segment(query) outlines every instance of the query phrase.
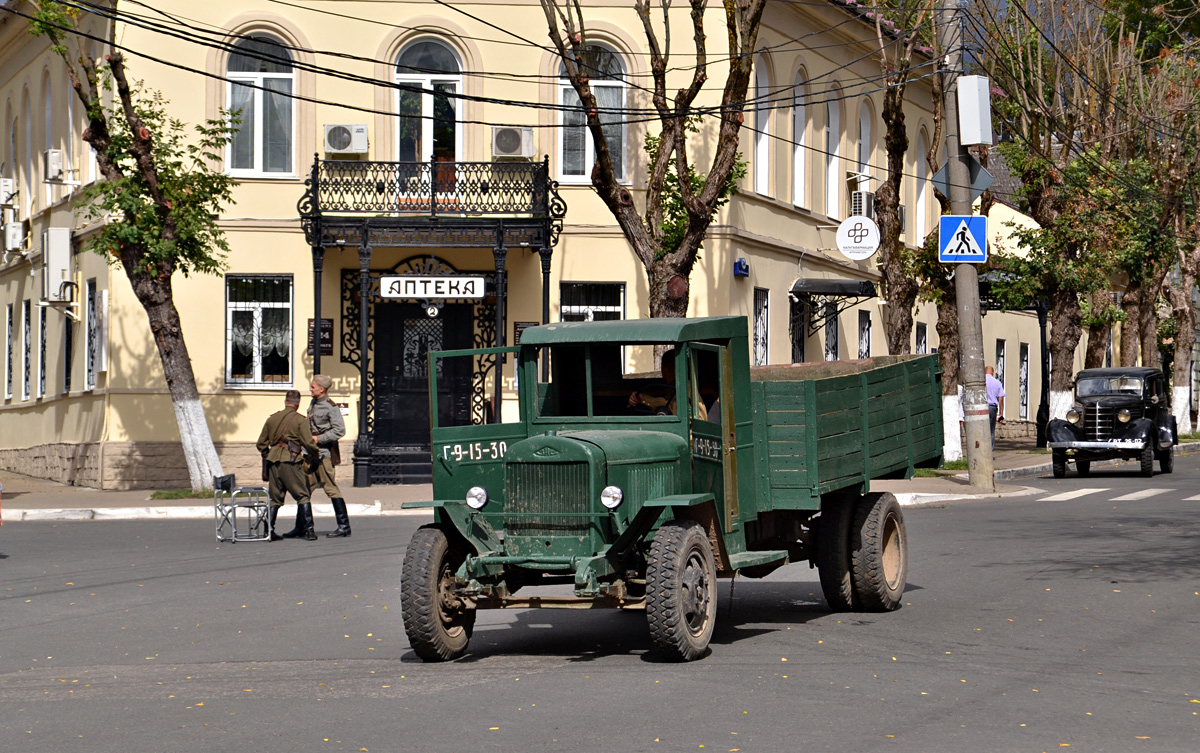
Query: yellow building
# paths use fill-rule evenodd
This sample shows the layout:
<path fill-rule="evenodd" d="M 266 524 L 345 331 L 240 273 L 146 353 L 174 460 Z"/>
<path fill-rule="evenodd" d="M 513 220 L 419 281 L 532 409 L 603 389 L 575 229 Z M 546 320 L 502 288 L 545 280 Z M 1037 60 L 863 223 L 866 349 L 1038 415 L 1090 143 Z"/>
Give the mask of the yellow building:
<path fill-rule="evenodd" d="M 120 5 L 114 22 L 85 17 L 82 28 L 99 40 L 118 39 L 133 77 L 166 94 L 172 115 L 190 124 L 240 109 L 243 121 L 222 166 L 241 182 L 220 222 L 231 247 L 223 274 L 176 279 L 176 299 L 210 427 L 226 472 L 257 473 L 253 441 L 287 388 L 306 390 L 316 366 L 335 380 L 329 395 L 343 406 L 348 431 L 343 450 L 358 484 L 422 481 L 429 473 L 426 350 L 512 344 L 524 327 L 544 321 L 647 316 L 646 276 L 609 213 L 590 187 L 592 145 L 558 61 L 546 45 L 543 8 L 528 0 L 458 9 L 437 2 L 349 3 L 308 8 L 267 2 L 216 0 L 199 5 L 159 4 L 171 17 Z M 146 318 L 121 270 L 84 249 L 95 228 L 82 224 L 73 202 L 79 186 L 97 179 L 95 161 L 81 137 L 85 119 L 62 64 L 28 29 L 22 2 L 0 8 L 0 176 L 12 180 L 13 197 L 4 204 L 6 248 L 0 268 L 0 325 L 6 328 L 0 420 L 0 467 L 74 483 L 108 488 L 179 486 L 187 480 L 176 423 Z M 691 279 L 689 315 L 744 314 L 752 327 L 756 363 L 879 355 L 886 350 L 880 304 L 862 284 L 880 281 L 874 260 L 851 262 L 835 249 L 835 227 L 865 201 L 885 162 L 875 25 L 832 3 L 769 3 L 762 25 L 741 150 L 751 167 L 739 193 L 717 216 Z M 614 113 L 608 144 L 636 201 L 644 184 L 648 55 L 632 6 L 606 3 L 586 6 L 598 100 Z M 928 82 L 918 77 L 908 87 L 909 154 L 903 193 L 906 242 L 916 244 L 935 227 L 937 208 L 923 159 L 933 128 Z M 459 421 L 513 417 L 512 363 L 483 359 L 440 400 Z M 713 78 L 704 105 L 720 101 L 723 12 L 716 6 L 708 19 Z M 1026 322 L 1013 335 L 990 333 L 1013 359 L 1035 340 Z M 933 314 L 923 307 L 914 336 L 915 351 L 937 348 Z M 318 354 L 307 347 L 313 319 L 323 320 Z M 1009 399 L 1010 418 L 1028 413 Z"/>

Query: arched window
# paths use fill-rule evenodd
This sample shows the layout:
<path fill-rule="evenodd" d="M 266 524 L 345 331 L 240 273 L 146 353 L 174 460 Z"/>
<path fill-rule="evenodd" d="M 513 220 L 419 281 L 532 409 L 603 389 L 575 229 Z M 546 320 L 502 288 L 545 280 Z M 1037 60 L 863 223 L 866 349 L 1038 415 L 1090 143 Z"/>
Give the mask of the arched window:
<path fill-rule="evenodd" d="M 228 62 L 228 100 L 230 110 L 239 112 L 240 123 L 229 148 L 229 165 L 231 173 L 248 176 L 276 176 L 293 174 L 294 112 L 292 95 L 295 90 L 295 76 L 290 54 L 279 41 L 267 36 L 255 35 L 239 40 Z"/>
<path fill-rule="evenodd" d="M 804 83 L 803 76 L 798 76 L 795 83 L 792 114 L 793 190 L 793 204 L 801 207 L 805 206 L 807 177 L 806 173 L 807 141 L 807 113 L 804 101 Z"/>
<path fill-rule="evenodd" d="M 918 136 L 916 155 L 916 198 L 914 230 L 915 236 L 915 245 L 920 246 L 924 243 L 927 229 L 927 183 L 928 185 L 926 154 L 927 149 L 925 132 L 921 131 Z"/>
<path fill-rule="evenodd" d="M 860 109 L 858 129 L 857 170 L 860 174 L 871 174 L 871 150 L 872 128 L 872 115 L 869 107 L 865 101 Z M 857 190 L 870 190 L 865 181 Z"/>
<path fill-rule="evenodd" d="M 826 169 L 826 178 L 825 215 L 835 219 L 840 217 L 842 186 L 840 151 L 840 112 L 836 102 L 826 103 L 825 134 L 824 145 Z"/>
<path fill-rule="evenodd" d="M 456 95 L 462 91 L 461 65 L 455 53 L 441 41 L 430 39 L 422 39 L 407 45 L 398 56 L 394 81 L 401 86 L 398 93 L 398 160 L 406 162 L 442 161 L 457 162 L 461 151 L 460 101 Z"/>
<path fill-rule="evenodd" d="M 28 91 L 23 94 L 22 111 L 23 148 L 22 161 L 23 189 L 20 203 L 25 207 L 25 217 L 33 214 L 34 180 L 34 165 L 33 124 L 32 107 Z"/>
<path fill-rule="evenodd" d="M 50 75 L 47 73 L 43 78 L 42 92 L 43 96 L 43 151 L 57 148 L 54 139 L 54 114 L 53 91 Z M 54 185 L 45 183 L 46 206 L 53 204 L 54 200 Z M 42 175 L 43 180 L 48 179 L 49 175 Z"/>
<path fill-rule="evenodd" d="M 770 98 L 768 72 L 764 63 L 760 61 L 755 67 L 754 92 L 754 169 L 755 191 L 761 195 L 770 195 L 769 173 L 769 134 Z"/>
<path fill-rule="evenodd" d="M 626 175 L 625 156 L 625 112 L 626 103 L 625 68 L 621 59 L 615 52 L 598 45 L 589 45 L 585 50 L 580 64 L 598 104 L 598 114 L 611 159 L 614 173 L 618 180 L 624 180 Z M 560 136 L 560 161 L 563 181 L 584 182 L 589 179 L 595 162 L 595 147 L 579 97 L 570 82 L 565 64 L 560 64 L 559 73 L 562 106 Z"/>

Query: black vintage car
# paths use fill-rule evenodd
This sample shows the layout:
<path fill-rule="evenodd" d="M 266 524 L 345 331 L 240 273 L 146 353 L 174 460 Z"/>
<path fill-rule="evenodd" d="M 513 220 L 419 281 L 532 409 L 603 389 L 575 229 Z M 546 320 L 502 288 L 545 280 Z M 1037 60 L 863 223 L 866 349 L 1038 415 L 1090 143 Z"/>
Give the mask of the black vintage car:
<path fill-rule="evenodd" d="M 1073 459 L 1078 473 L 1082 476 L 1089 474 L 1091 462 L 1112 458 L 1139 459 L 1141 474 L 1147 477 L 1153 476 L 1153 461 L 1158 460 L 1161 472 L 1171 474 L 1173 467 L 1173 446 L 1178 443 L 1175 417 L 1171 415 L 1164 374 L 1157 369 L 1139 367 L 1086 369 L 1075 375 L 1075 404 L 1064 419 L 1051 420 L 1048 427 L 1054 478 L 1063 478 L 1068 459 Z"/>

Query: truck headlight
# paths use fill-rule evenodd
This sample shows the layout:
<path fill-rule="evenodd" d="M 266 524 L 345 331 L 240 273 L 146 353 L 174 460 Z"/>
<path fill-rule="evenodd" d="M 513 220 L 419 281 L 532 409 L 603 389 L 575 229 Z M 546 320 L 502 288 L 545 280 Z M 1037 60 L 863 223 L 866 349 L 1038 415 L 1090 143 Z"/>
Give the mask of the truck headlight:
<path fill-rule="evenodd" d="M 1131 411 L 1127 408 L 1123 408 L 1118 411 L 1117 416 L 1118 420 L 1123 423 L 1126 423 L 1130 421 L 1132 417 Z"/>
<path fill-rule="evenodd" d="M 1081 419 L 1081 415 L 1079 411 L 1073 408 L 1068 411 L 1066 415 L 1066 419 L 1069 423 L 1074 424 L 1079 424 Z"/>
<path fill-rule="evenodd" d="M 601 493 L 601 502 L 608 510 L 614 510 L 623 502 L 623 492 L 618 486 L 606 486 Z"/>
<path fill-rule="evenodd" d="M 484 487 L 476 486 L 469 489 L 465 496 L 465 500 L 468 506 L 476 510 L 482 509 L 489 502 L 488 493 Z"/>

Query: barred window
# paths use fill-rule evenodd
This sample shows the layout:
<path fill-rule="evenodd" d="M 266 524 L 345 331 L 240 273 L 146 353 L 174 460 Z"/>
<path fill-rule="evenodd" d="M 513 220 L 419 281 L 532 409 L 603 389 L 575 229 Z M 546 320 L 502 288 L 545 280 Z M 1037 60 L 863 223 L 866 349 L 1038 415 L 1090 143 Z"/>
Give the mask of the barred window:
<path fill-rule="evenodd" d="M 5 362 L 5 381 L 4 398 L 11 398 L 13 394 L 13 376 L 14 310 L 13 304 L 9 303 L 6 307 L 6 339 Z"/>
<path fill-rule="evenodd" d="M 754 288 L 753 351 L 753 365 L 767 365 L 768 359 L 769 291 L 761 288 Z"/>
<path fill-rule="evenodd" d="M 928 329 L 926 324 L 922 323 L 916 323 L 916 341 L 915 354 L 929 354 L 928 341 Z"/>
<path fill-rule="evenodd" d="M 858 359 L 865 359 L 871 357 L 871 317 L 869 312 L 861 310 L 858 312 L 859 332 L 859 336 Z"/>
<path fill-rule="evenodd" d="M 293 338 L 292 313 L 292 279 L 290 275 L 276 276 L 227 276 L 226 281 L 227 294 L 226 353 L 226 383 L 233 385 L 276 385 L 292 383 L 291 358 Z"/>
<path fill-rule="evenodd" d="M 74 323 L 72 319 L 67 317 L 64 322 L 64 343 L 63 366 L 63 390 L 64 394 L 70 392 L 72 385 L 72 367 L 74 344 Z"/>
<path fill-rule="evenodd" d="M 838 360 L 839 347 L 839 330 L 836 304 L 829 302 L 825 302 L 825 313 L 826 317 L 825 326 L 825 361 L 831 361 Z"/>
<path fill-rule="evenodd" d="M 99 316 L 99 305 L 96 279 L 92 278 L 86 281 L 86 356 L 84 390 L 90 390 L 95 388 L 99 358 L 100 337 Z"/>
<path fill-rule="evenodd" d="M 23 305 L 23 375 L 21 400 L 29 400 L 31 395 L 32 379 L 32 309 L 30 300 L 24 300 Z"/>
<path fill-rule="evenodd" d="M 45 397 L 46 389 L 46 373 L 47 369 L 46 346 L 47 325 L 45 308 L 39 308 L 39 313 L 38 318 L 39 322 L 38 359 L 39 363 L 37 387 L 37 398 Z"/>
<path fill-rule="evenodd" d="M 563 282 L 560 288 L 560 321 L 608 321 L 624 319 L 624 304 L 625 288 L 623 283 L 597 283 Z"/>

